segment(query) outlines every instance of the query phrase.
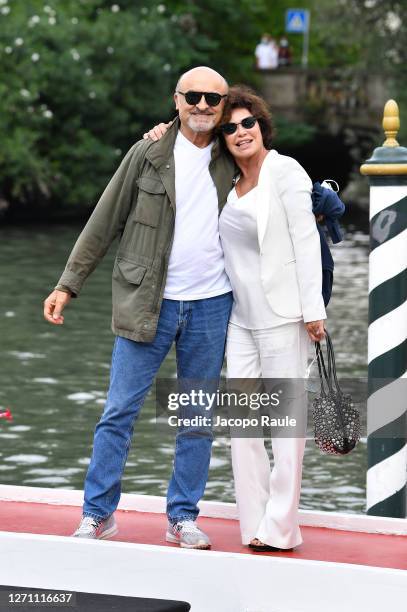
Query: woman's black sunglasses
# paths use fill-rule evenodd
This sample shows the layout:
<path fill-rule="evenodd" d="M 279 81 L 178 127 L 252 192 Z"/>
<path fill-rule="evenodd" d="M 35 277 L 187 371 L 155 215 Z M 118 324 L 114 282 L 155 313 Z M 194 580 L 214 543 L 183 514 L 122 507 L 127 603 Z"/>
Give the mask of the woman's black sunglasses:
<path fill-rule="evenodd" d="M 186 101 L 190 105 L 197 105 L 201 100 L 203 95 L 206 102 L 210 107 L 218 106 L 222 99 L 227 97 L 227 95 L 222 95 L 218 93 L 212 92 L 203 92 L 191 91 L 185 92 L 177 91 L 175 92 L 184 96 Z"/>
<path fill-rule="evenodd" d="M 231 122 L 224 124 L 220 126 L 220 130 L 225 134 L 230 135 L 236 132 L 238 125 L 242 125 L 243 129 L 248 129 L 253 128 L 257 121 L 257 118 L 253 116 L 245 117 L 240 123 L 235 123 Z"/>

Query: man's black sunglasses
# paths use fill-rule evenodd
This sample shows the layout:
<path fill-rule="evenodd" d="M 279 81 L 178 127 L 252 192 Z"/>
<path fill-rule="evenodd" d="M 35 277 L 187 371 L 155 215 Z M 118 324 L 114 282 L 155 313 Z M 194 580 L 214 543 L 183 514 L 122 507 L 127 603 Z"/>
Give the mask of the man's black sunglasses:
<path fill-rule="evenodd" d="M 222 95 L 218 93 L 212 92 L 203 92 L 191 91 L 185 92 L 177 91 L 175 92 L 184 96 L 186 101 L 190 105 L 197 105 L 201 100 L 203 95 L 206 102 L 210 107 L 218 106 L 222 99 L 227 97 L 227 95 Z"/>
<path fill-rule="evenodd" d="M 238 125 L 242 125 L 243 129 L 248 129 L 253 128 L 257 121 L 257 118 L 253 116 L 245 117 L 240 123 L 235 123 L 231 122 L 224 124 L 220 126 L 220 130 L 225 134 L 230 135 L 236 132 Z"/>

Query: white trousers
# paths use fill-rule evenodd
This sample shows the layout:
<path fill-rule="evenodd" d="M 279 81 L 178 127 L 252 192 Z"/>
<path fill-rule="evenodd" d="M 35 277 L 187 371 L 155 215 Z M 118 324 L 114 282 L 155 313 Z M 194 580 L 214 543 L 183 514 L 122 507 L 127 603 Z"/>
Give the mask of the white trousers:
<path fill-rule="evenodd" d="M 231 441 L 232 455 L 232 464 L 242 540 L 243 544 L 248 544 L 254 537 L 266 544 L 282 548 L 291 548 L 299 545 L 302 541 L 299 525 L 298 508 L 301 488 L 302 464 L 306 437 L 289 438 L 281 437 L 272 438 L 272 447 L 274 459 L 274 466 L 272 472 L 263 437 L 249 438 L 232 437 Z M 249 330 L 229 322 L 226 353 L 228 378 L 304 378 L 307 366 L 308 352 L 310 342 L 304 323 L 300 321 L 286 324 L 271 329 Z"/>

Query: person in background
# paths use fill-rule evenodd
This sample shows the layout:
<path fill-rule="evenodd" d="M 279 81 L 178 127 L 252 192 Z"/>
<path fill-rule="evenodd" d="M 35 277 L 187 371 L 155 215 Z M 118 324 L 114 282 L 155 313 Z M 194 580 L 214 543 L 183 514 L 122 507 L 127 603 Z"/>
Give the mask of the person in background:
<path fill-rule="evenodd" d="M 259 44 L 257 45 L 255 50 L 256 66 L 257 70 L 270 70 L 278 68 L 278 47 L 273 39 L 270 34 L 264 33 Z"/>
<path fill-rule="evenodd" d="M 279 42 L 278 57 L 278 66 L 290 66 L 292 63 L 292 52 L 288 41 L 286 37 L 282 37 Z"/>

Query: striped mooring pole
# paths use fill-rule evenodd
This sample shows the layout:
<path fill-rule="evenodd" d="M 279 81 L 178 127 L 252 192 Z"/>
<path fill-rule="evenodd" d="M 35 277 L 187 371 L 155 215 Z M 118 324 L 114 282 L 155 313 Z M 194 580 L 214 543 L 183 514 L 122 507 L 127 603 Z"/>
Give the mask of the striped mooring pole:
<path fill-rule="evenodd" d="M 400 146 L 396 139 L 400 124 L 398 106 L 394 100 L 389 100 L 384 107 L 383 126 L 386 136 L 383 146 L 375 149 L 372 156 L 360 169 L 361 173 L 368 176 L 370 187 L 369 323 L 368 336 L 368 367 L 367 440 L 368 460 L 367 483 L 367 513 L 371 515 L 406 518 L 406 487 L 407 453 L 406 437 L 407 391 L 407 148 Z"/>

